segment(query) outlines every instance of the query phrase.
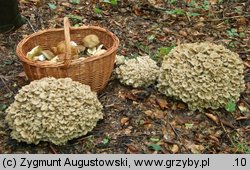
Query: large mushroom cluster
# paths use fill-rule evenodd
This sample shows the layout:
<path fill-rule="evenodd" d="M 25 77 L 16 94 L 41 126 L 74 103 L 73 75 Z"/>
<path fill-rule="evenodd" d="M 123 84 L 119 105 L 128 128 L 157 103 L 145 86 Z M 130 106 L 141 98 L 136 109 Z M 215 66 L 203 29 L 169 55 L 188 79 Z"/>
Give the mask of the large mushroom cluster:
<path fill-rule="evenodd" d="M 15 97 L 15 101 L 10 106 L 7 110 L 6 120 L 12 130 L 11 135 L 15 140 L 37 144 L 41 141 L 48 141 L 58 145 L 64 144 L 69 140 L 85 135 L 95 127 L 98 120 L 103 118 L 101 103 L 97 99 L 96 93 L 92 92 L 89 86 L 73 81 L 69 78 L 63 78 L 59 79 L 51 78 L 42 78 L 44 79 L 33 81 L 28 85 L 23 87 Z"/>
<path fill-rule="evenodd" d="M 190 110 L 195 110 L 197 109 L 202 110 L 205 108 L 211 108 L 213 109 L 224 108 L 229 101 L 235 102 L 239 100 L 240 94 L 244 89 L 244 79 L 243 72 L 244 66 L 242 61 L 237 54 L 227 49 L 223 46 L 214 44 L 207 42 L 202 43 L 189 43 L 180 45 L 171 51 L 168 56 L 166 56 L 162 64 L 158 81 L 158 90 L 167 96 L 172 96 L 179 99 L 188 104 Z"/>
<path fill-rule="evenodd" d="M 117 58 L 116 62 L 120 64 L 121 64 L 117 69 L 116 67 L 116 72 L 117 76 L 121 83 L 125 84 L 126 85 L 131 86 L 135 88 L 140 87 L 145 87 L 150 86 L 150 85 L 155 83 L 157 79 L 159 71 L 159 67 L 157 66 L 155 61 L 153 60 L 148 56 L 143 56 L 135 58 L 124 60 L 124 63 L 119 60 L 123 60 L 119 57 Z"/>

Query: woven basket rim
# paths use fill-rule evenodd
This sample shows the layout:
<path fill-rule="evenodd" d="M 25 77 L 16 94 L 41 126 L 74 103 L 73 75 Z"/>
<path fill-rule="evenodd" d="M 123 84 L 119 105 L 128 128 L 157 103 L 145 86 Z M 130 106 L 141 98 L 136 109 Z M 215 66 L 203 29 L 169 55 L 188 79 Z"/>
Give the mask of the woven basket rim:
<path fill-rule="evenodd" d="M 17 55 L 21 61 L 33 66 L 42 68 L 47 67 L 62 67 L 64 66 L 63 61 L 58 63 L 48 64 L 49 63 L 36 62 L 29 60 L 26 56 L 23 51 L 23 47 L 27 41 L 36 36 L 44 34 L 48 32 L 63 32 L 64 30 L 64 28 L 53 28 L 51 29 L 41 30 L 32 34 L 31 34 L 19 42 L 17 46 L 16 51 Z M 118 37 L 111 32 L 105 29 L 98 26 L 81 26 L 81 27 L 74 28 L 76 27 L 70 27 L 70 30 L 74 30 L 74 31 L 86 29 L 92 29 L 100 31 L 110 35 L 113 40 L 114 43 L 113 44 L 104 54 L 96 56 L 92 56 L 87 58 L 82 59 L 78 59 L 72 60 L 69 66 L 69 67 L 76 64 L 91 62 L 95 60 L 101 59 L 107 57 L 118 49 L 119 41 Z"/>

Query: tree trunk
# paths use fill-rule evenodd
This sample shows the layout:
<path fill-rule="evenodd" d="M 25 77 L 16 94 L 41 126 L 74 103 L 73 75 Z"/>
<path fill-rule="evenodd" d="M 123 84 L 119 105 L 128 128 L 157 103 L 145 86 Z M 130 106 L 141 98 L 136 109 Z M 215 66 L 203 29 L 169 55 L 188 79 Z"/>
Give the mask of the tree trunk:
<path fill-rule="evenodd" d="M 0 28 L 4 26 L 16 26 L 20 25 L 23 21 L 19 12 L 18 5 L 18 1 L 16 0 L 0 0 Z"/>

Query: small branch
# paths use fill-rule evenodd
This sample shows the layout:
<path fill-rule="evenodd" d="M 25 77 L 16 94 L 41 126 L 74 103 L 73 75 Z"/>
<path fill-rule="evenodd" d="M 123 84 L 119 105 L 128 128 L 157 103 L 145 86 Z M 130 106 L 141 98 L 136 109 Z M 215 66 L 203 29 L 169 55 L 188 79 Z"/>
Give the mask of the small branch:
<path fill-rule="evenodd" d="M 50 144 L 49 143 L 49 148 L 50 148 L 53 154 L 58 154 L 55 148 Z"/>
<path fill-rule="evenodd" d="M 185 14 L 185 15 L 189 22 L 190 24 L 191 20 L 190 17 L 188 15 L 186 11 Z"/>
<path fill-rule="evenodd" d="M 211 22 L 215 21 L 219 21 L 223 20 L 230 19 L 238 18 L 245 17 L 245 18 L 250 17 L 250 15 L 247 15 L 243 16 L 238 16 L 226 17 L 215 19 L 205 20 Z"/>
<path fill-rule="evenodd" d="M 179 135 L 171 124 L 170 122 L 169 124 L 171 128 L 175 134 L 178 140 L 180 139 L 180 136 Z"/>
<path fill-rule="evenodd" d="M 220 124 L 224 132 L 228 138 L 230 142 L 234 147 L 235 145 L 235 144 L 230 136 L 226 130 L 222 122 L 220 122 Z"/>
<path fill-rule="evenodd" d="M 177 138 L 180 143 L 181 146 L 183 146 L 188 153 L 191 153 L 187 147 L 183 144 L 182 144 L 182 140 L 181 140 L 179 135 L 171 124 L 172 123 L 168 123 L 175 134 Z"/>
<path fill-rule="evenodd" d="M 4 80 L 4 78 L 0 76 L 0 78 L 4 85 L 11 94 L 14 95 L 14 94 L 11 90 L 7 85 Z"/>
<path fill-rule="evenodd" d="M 34 33 L 37 32 L 34 28 L 32 24 L 31 23 L 28 18 L 24 17 L 30 27 Z"/>
<path fill-rule="evenodd" d="M 237 53 L 242 54 L 249 54 L 250 52 L 250 50 L 245 50 L 247 51 L 236 51 Z"/>

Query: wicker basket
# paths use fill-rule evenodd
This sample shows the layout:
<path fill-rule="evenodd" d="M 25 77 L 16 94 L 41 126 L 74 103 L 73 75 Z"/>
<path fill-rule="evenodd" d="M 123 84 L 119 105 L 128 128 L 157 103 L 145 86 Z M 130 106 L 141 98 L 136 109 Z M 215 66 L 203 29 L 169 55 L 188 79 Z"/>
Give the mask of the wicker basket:
<path fill-rule="evenodd" d="M 113 69 L 114 63 L 115 58 L 118 47 L 119 41 L 115 35 L 108 31 L 102 28 L 94 26 L 87 26 L 76 28 L 71 28 L 68 18 L 64 17 L 64 29 L 50 29 L 43 31 L 38 32 L 31 35 L 21 41 L 18 45 L 16 51 L 18 56 L 22 62 L 25 72 L 30 81 L 40 79 L 44 77 L 51 77 L 60 78 L 69 77 L 76 81 L 89 85 L 93 91 L 99 91 L 103 89 L 107 84 Z M 71 60 L 70 39 L 71 39 L 77 43 L 81 42 L 84 37 L 90 34 L 96 34 L 104 45 L 107 50 L 105 53 L 99 56 L 93 56 L 83 59 L 79 59 Z M 65 40 L 66 44 L 66 52 L 65 56 L 64 61 L 55 64 L 51 64 L 39 62 L 35 62 L 30 60 L 26 58 L 26 54 L 33 48 L 39 44 L 43 49 L 51 49 L 51 47 L 57 46 L 58 42 Z"/>

